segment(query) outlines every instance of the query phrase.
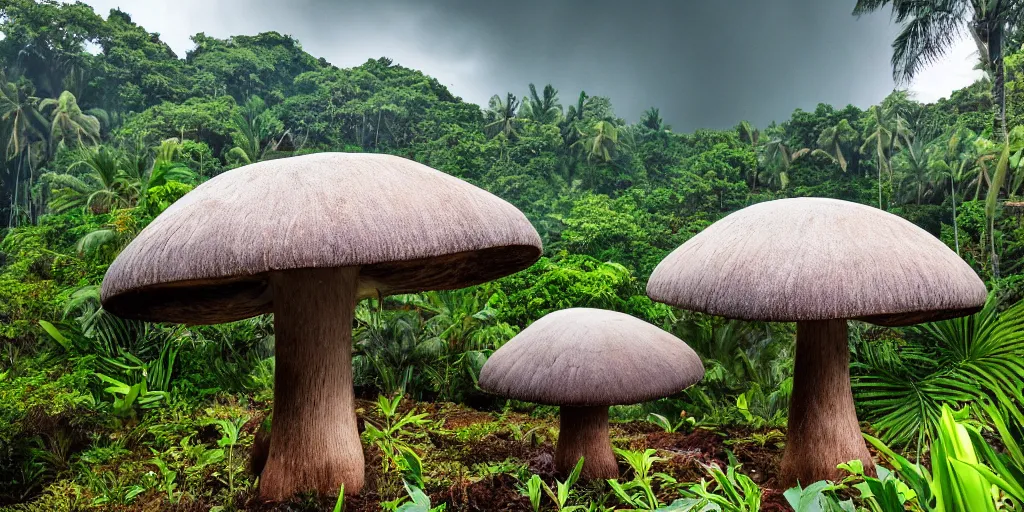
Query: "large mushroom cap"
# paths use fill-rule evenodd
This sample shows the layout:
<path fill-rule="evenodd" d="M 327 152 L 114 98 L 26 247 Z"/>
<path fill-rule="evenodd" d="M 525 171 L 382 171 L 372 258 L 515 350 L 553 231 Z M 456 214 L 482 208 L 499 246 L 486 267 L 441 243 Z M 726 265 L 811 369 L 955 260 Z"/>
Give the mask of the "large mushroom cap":
<path fill-rule="evenodd" d="M 687 309 L 743 320 L 790 321 L 841 319 L 859 319 L 882 325 L 904 325 L 960 316 L 979 310 L 986 303 L 986 286 L 967 263 L 936 238 L 905 219 L 872 207 L 839 200 L 818 198 L 797 198 L 771 201 L 750 206 L 721 219 L 676 249 L 657 266 L 648 281 L 647 292 L 652 299 Z"/>
<path fill-rule="evenodd" d="M 390 155 L 335 153 L 319 153 L 257 163 L 227 172 L 201 184 L 162 213 L 127 246 L 110 267 L 102 284 L 103 307 L 122 317 L 195 324 L 230 322 L 271 311 L 272 300 L 267 273 L 278 270 L 360 266 L 360 288 L 387 294 L 465 287 L 512 273 L 531 265 L 541 254 L 541 239 L 526 217 L 512 205 L 479 188 L 414 161 Z"/>
<path fill-rule="evenodd" d="M 698 355 L 683 341 L 655 326 L 626 314 L 598 309 L 572 308 L 551 313 L 536 321 L 504 345 L 489 358 L 480 373 L 479 384 L 482 389 L 505 397 L 538 403 L 565 406 L 605 406 L 636 403 L 670 395 L 698 382 L 704 375 L 703 366 Z"/>

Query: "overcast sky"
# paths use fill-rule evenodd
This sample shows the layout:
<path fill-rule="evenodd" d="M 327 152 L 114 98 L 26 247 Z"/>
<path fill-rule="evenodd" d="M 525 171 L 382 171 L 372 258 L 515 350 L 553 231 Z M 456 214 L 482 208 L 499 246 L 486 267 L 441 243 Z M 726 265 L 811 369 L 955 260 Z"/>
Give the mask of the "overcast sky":
<path fill-rule="evenodd" d="M 435 77 L 462 98 L 485 106 L 490 95 L 510 91 L 521 97 L 531 81 L 539 86 L 550 82 L 559 90 L 563 105 L 569 105 L 580 92 L 610 96 L 619 116 L 634 121 L 647 106 L 659 106 L 663 117 L 677 130 L 731 127 L 744 118 L 758 125 L 788 118 L 794 108 L 813 109 L 818 102 L 866 107 L 884 98 L 894 87 L 890 69 L 891 41 L 899 28 L 891 24 L 888 11 L 857 19 L 850 14 L 855 0 L 589 0 L 585 1 L 521 0 L 516 2 L 477 0 L 377 0 L 372 2 L 332 0 L 85 0 L 105 17 L 111 7 L 118 7 L 151 32 L 157 32 L 182 58 L 192 46 L 190 36 L 200 31 L 217 38 L 272 30 L 295 36 L 308 52 L 345 68 L 382 56 Z M 933 101 L 976 80 L 974 45 L 967 36 L 939 63 L 924 71 L 910 87 L 920 101 Z"/>

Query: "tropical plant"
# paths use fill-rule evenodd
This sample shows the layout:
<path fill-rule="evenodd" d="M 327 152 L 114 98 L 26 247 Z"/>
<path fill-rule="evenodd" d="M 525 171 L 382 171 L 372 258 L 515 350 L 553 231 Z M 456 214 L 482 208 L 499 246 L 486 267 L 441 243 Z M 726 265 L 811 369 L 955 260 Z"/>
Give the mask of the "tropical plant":
<path fill-rule="evenodd" d="M 572 512 L 587 509 L 580 505 L 567 505 L 572 495 L 572 488 L 578 480 L 584 463 L 585 458 L 581 457 L 564 482 L 556 480 L 554 489 L 541 480 L 539 475 L 533 474 L 526 484 L 526 493 L 535 512 L 539 511 L 541 500 L 541 490 L 543 490 L 555 505 L 557 511 L 564 512 Z"/>
<path fill-rule="evenodd" d="M 927 504 L 919 507 L 915 499 L 917 494 L 893 472 L 883 466 L 876 466 L 877 477 L 865 475 L 863 464 L 858 459 L 845 464 L 840 464 L 839 468 L 851 473 L 840 482 L 819 481 L 804 487 L 799 485 L 786 491 L 784 495 L 791 507 L 797 512 L 905 512 L 908 505 L 914 505 L 913 510 L 930 510 Z M 856 508 L 852 499 L 843 499 L 840 493 L 848 494 L 851 488 L 857 490 L 862 501 L 867 507 Z"/>
<path fill-rule="evenodd" d="M 498 95 L 493 95 L 490 100 L 487 115 L 488 122 L 485 126 L 485 130 L 493 136 L 500 134 L 504 135 L 507 139 L 515 139 L 518 135 L 518 129 L 520 121 L 517 116 L 520 103 L 516 96 L 508 92 L 504 100 Z"/>
<path fill-rule="evenodd" d="M 427 414 L 411 410 L 400 416 L 398 410 L 402 398 L 400 395 L 390 400 L 384 396 L 378 396 L 377 408 L 382 420 L 377 424 L 367 418 L 363 437 L 381 451 L 383 471 L 386 475 L 391 469 L 399 470 L 407 481 L 411 479 L 413 483 L 422 486 L 422 463 L 410 444 L 410 440 L 423 435 L 422 433 L 409 431 L 409 427 L 421 427 L 428 423 Z"/>
<path fill-rule="evenodd" d="M 576 144 L 580 152 L 585 156 L 588 161 L 594 161 L 607 163 L 612 161 L 618 141 L 618 130 L 615 125 L 608 121 L 604 120 L 599 120 L 594 123 L 587 132 L 580 131 L 580 137 Z"/>
<path fill-rule="evenodd" d="M 956 414 L 947 406 L 942 406 L 940 414 L 940 422 L 931 448 L 933 465 L 931 470 L 922 465 L 913 463 L 895 452 L 878 439 L 866 434 L 865 437 L 894 468 L 909 490 L 900 493 L 905 497 L 914 500 L 919 508 L 927 512 L 949 512 L 996 511 L 997 495 L 994 491 L 995 487 L 974 467 L 980 463 L 971 438 L 978 439 L 977 430 L 966 422 L 956 418 Z"/>
<path fill-rule="evenodd" d="M 78 104 L 75 96 L 70 91 L 65 91 L 56 99 L 49 98 L 42 100 L 39 104 L 39 110 L 45 114 L 47 110 L 50 119 L 49 146 L 51 154 L 59 147 L 77 148 L 87 144 L 98 144 L 100 140 L 100 121 L 94 116 L 84 113 Z"/>
<path fill-rule="evenodd" d="M 633 479 L 624 484 L 616 480 L 606 480 L 616 497 L 623 503 L 639 510 L 655 510 L 661 507 L 662 503 L 658 499 L 653 487 L 653 481 L 658 480 L 668 483 L 676 483 L 675 479 L 665 473 L 652 473 L 653 465 L 667 459 L 656 456 L 656 449 L 647 449 L 643 451 L 635 451 L 615 449 L 615 453 L 625 461 L 633 473 Z"/>
<path fill-rule="evenodd" d="M 127 164 L 121 153 L 116 149 L 105 146 L 81 149 L 79 155 L 67 173 L 47 173 L 42 176 L 43 181 L 51 187 L 53 195 L 49 204 L 50 209 L 56 213 L 62 213 L 77 209 L 89 210 L 93 213 L 105 213 L 117 208 L 127 207 L 131 205 L 131 199 L 128 183 L 124 180 Z M 85 168 L 85 172 L 79 176 L 71 173 L 77 168 Z"/>
<path fill-rule="evenodd" d="M 787 188 L 789 181 L 788 171 L 792 162 L 810 153 L 810 149 L 804 148 L 795 151 L 790 148 L 781 137 L 777 136 L 765 142 L 761 152 L 764 171 L 762 181 L 771 186 L 775 186 L 779 189 Z"/>
<path fill-rule="evenodd" d="M 976 470 L 990 483 L 997 486 L 1015 502 L 1018 507 L 1024 507 L 1024 413 L 1021 409 L 1019 398 L 1013 399 L 997 391 L 997 399 L 981 401 L 980 406 L 1003 447 L 1001 451 L 994 450 L 978 429 L 968 429 L 976 453 L 984 464 L 967 460 L 957 459 Z"/>
<path fill-rule="evenodd" d="M 898 141 L 894 131 L 889 128 L 889 120 L 885 118 L 882 106 L 873 106 L 868 110 L 869 118 L 868 133 L 860 149 L 861 153 L 868 154 L 873 152 L 876 158 L 878 189 L 878 208 L 883 210 L 883 191 L 882 178 L 883 172 L 891 175 L 889 161 L 890 155 Z"/>
<path fill-rule="evenodd" d="M 945 181 L 949 182 L 949 195 L 952 206 L 951 219 L 954 235 L 954 249 L 960 255 L 959 226 L 957 220 L 957 203 L 958 185 L 966 180 L 971 171 L 970 166 L 973 160 L 970 152 L 975 135 L 970 130 L 962 129 L 954 132 L 949 138 L 945 145 L 943 152 L 936 154 L 934 159 L 930 162 L 929 167 L 936 185 L 940 185 Z"/>
<path fill-rule="evenodd" d="M 666 125 L 660 115 L 660 109 L 653 107 L 651 107 L 646 110 L 642 114 L 638 124 L 651 131 L 662 133 L 667 130 L 670 130 L 670 127 Z"/>
<path fill-rule="evenodd" d="M 931 197 L 933 184 L 933 175 L 930 159 L 931 148 L 926 147 L 917 139 L 894 159 L 893 166 L 899 177 L 899 188 L 902 192 L 902 202 L 913 202 L 919 205 L 924 201 Z"/>
<path fill-rule="evenodd" d="M 441 359 L 446 350 L 443 341 L 425 332 L 423 317 L 416 311 L 382 311 L 376 308 L 361 306 L 356 309 L 355 316 L 357 325 L 353 332 L 354 344 L 356 351 L 353 361 L 356 384 L 374 387 L 389 395 L 413 392 L 419 394 L 429 387 L 426 376 L 417 374 L 414 369 L 427 367 L 433 362 Z"/>
<path fill-rule="evenodd" d="M 757 484 L 749 477 L 738 472 L 736 466 L 730 466 L 724 471 L 716 465 L 711 465 L 706 468 L 711 477 L 710 481 L 703 480 L 693 485 L 683 493 L 689 499 L 678 500 L 674 503 L 678 508 L 668 510 L 690 511 L 695 512 L 707 510 L 719 510 L 725 512 L 759 512 L 761 505 L 761 491 Z M 715 489 L 710 486 L 714 483 Z"/>
<path fill-rule="evenodd" d="M 280 120 L 267 108 L 263 98 L 252 96 L 234 110 L 229 121 L 229 125 L 232 129 L 232 136 L 235 146 L 228 151 L 227 156 L 239 163 L 248 164 L 260 161 L 271 151 L 276 151 L 288 134 Z"/>
<path fill-rule="evenodd" d="M 43 133 L 48 123 L 38 111 L 39 99 L 29 95 L 25 88 L 9 82 L 4 74 L 0 72 L 0 125 L 4 138 L 4 160 L 6 164 L 8 178 L 7 188 L 12 191 L 8 215 L 7 226 L 14 226 L 18 217 L 16 213 L 18 209 L 31 209 L 29 187 L 33 181 L 36 162 L 45 150 L 39 146 L 45 146 L 45 137 Z"/>
<path fill-rule="evenodd" d="M 217 419 L 212 422 L 217 428 L 221 434 L 221 438 L 216 443 L 222 448 L 227 448 L 228 452 L 227 458 L 228 484 L 229 493 L 233 498 L 234 492 L 234 482 L 236 470 L 233 460 L 233 455 L 234 447 L 238 444 L 242 425 L 249 419 L 245 417 L 241 417 L 233 419 Z"/>
<path fill-rule="evenodd" d="M 818 147 L 811 152 L 812 155 L 825 157 L 838 165 L 843 172 L 847 171 L 848 162 L 845 154 L 847 146 L 855 142 L 858 136 L 857 132 L 850 124 L 848 120 L 842 119 L 835 125 L 824 129 L 820 134 L 816 143 Z"/>
<path fill-rule="evenodd" d="M 1005 110 L 1005 70 L 1003 62 L 1004 44 L 1008 30 L 1016 30 L 1021 20 L 1023 4 L 1016 0 L 858 0 L 853 13 L 862 16 L 891 4 L 894 21 L 902 25 L 902 29 L 892 44 L 893 52 L 892 58 L 893 76 L 898 83 L 907 83 L 917 75 L 919 71 L 944 56 L 958 39 L 966 27 L 977 45 L 979 53 L 993 71 L 992 89 L 995 111 L 993 132 L 1001 139 L 1006 135 Z"/>
<path fill-rule="evenodd" d="M 562 118 L 562 110 L 561 105 L 558 100 L 557 91 L 551 84 L 546 85 L 543 90 L 542 95 L 538 95 L 535 85 L 531 83 L 529 86 L 529 96 L 527 100 L 523 102 L 519 114 L 521 118 L 533 121 L 540 124 L 557 124 Z"/>
<path fill-rule="evenodd" d="M 969 316 L 918 325 L 905 329 L 906 339 L 896 345 L 884 342 L 860 342 L 855 345 L 857 356 L 853 366 L 856 373 L 853 384 L 861 417 L 869 421 L 886 443 L 916 444 L 918 454 L 922 453 L 927 440 L 935 438 L 941 423 L 942 407 L 947 405 L 955 407 L 983 400 L 998 392 L 1011 397 L 1019 396 L 1024 370 L 1024 300 L 1001 311 L 995 297 L 991 296 L 982 311 Z"/>

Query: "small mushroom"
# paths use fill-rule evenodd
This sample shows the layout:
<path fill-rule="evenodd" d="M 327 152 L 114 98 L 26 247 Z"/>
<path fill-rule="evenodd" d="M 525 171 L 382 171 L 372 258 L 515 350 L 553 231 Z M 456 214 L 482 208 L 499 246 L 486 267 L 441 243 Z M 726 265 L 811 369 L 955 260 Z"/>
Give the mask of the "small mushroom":
<path fill-rule="evenodd" d="M 127 246 L 109 268 L 102 285 L 102 304 L 108 311 L 129 319 L 211 325 L 273 312 L 276 344 L 275 393 L 270 445 L 260 483 L 260 496 L 276 502 L 304 490 L 334 495 L 343 483 L 347 494 L 357 493 L 364 484 L 364 462 L 353 405 L 351 329 L 356 302 L 365 297 L 470 286 L 521 270 L 540 258 L 541 239 L 524 215 L 512 205 L 472 185 L 418 163 L 394 156 L 371 154 L 321 153 L 256 163 L 227 172 L 204 183 L 169 207 Z"/>
<path fill-rule="evenodd" d="M 480 371 L 479 386 L 486 391 L 513 399 L 560 406 L 560 430 L 554 461 L 560 473 L 569 473 L 582 456 L 585 461 L 580 475 L 587 479 L 618 478 L 618 465 L 611 446 L 608 428 L 608 406 L 637 403 L 670 395 L 698 382 L 705 374 L 699 356 L 683 341 L 655 326 L 626 314 L 598 309 L 574 308 L 550 313 L 536 321 L 492 354 Z"/>
<path fill-rule="evenodd" d="M 798 198 L 771 201 L 753 205 L 726 216 L 676 249 L 657 266 L 649 280 L 646 291 L 652 299 L 686 309 L 742 320 L 797 322 L 797 350 L 786 447 L 779 477 L 783 488 L 827 479 L 838 480 L 844 475 L 835 466 L 859 458 L 869 471 L 874 468 L 856 416 L 850 384 L 847 319 L 855 319 L 885 326 L 900 326 L 966 315 L 979 310 L 985 304 L 987 289 L 971 267 L 939 240 L 905 219 L 872 207 L 834 199 Z"/>

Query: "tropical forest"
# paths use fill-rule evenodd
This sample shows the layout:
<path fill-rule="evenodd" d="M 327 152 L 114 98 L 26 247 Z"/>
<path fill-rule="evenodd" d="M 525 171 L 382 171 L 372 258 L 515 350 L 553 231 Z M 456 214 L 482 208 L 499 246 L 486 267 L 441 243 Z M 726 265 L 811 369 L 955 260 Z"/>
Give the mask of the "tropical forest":
<path fill-rule="evenodd" d="M 892 75 L 903 84 L 948 49 L 955 26 L 970 34 L 980 79 L 932 103 L 899 86 L 874 106 L 818 104 L 762 126 L 738 118 L 728 129 L 673 130 L 656 104 L 641 113 L 615 111 L 616 99 L 547 83 L 509 83 L 483 106 L 461 99 L 437 78 L 376 53 L 347 68 L 305 51 L 298 38 L 273 31 L 222 38 L 196 33 L 183 56 L 124 11 L 49 0 L 1 0 L 0 16 L 0 511 L 360 511 L 987 512 L 1024 510 L 1024 2 L 1016 0 L 850 0 L 850 17 L 890 13 L 899 30 L 890 42 Z"/>

